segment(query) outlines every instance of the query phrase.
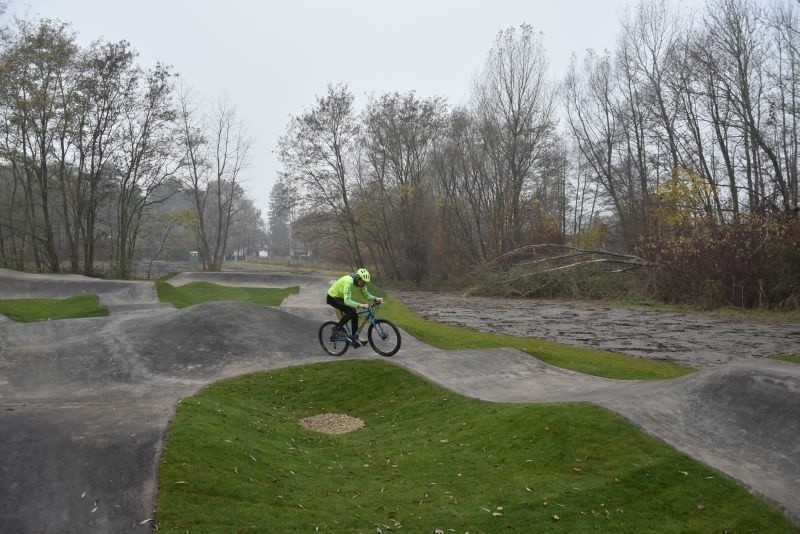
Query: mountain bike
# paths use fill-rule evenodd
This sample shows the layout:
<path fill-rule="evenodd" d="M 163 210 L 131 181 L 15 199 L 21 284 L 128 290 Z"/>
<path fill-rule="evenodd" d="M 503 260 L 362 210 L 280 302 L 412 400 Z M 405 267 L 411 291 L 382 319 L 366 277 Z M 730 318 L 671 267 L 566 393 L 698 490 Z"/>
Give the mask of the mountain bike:
<path fill-rule="evenodd" d="M 401 336 L 398 328 L 388 320 L 375 318 L 375 310 L 381 303 L 375 302 L 363 311 L 359 311 L 357 315 L 366 315 L 355 333 L 359 333 L 368 324 L 367 336 L 369 344 L 375 352 L 386 357 L 390 357 L 397 353 L 401 345 Z M 319 340 L 322 347 L 329 355 L 340 356 L 345 353 L 353 342 L 349 321 L 343 327 L 337 327 L 338 322 L 329 321 L 322 324 L 319 330 Z"/>

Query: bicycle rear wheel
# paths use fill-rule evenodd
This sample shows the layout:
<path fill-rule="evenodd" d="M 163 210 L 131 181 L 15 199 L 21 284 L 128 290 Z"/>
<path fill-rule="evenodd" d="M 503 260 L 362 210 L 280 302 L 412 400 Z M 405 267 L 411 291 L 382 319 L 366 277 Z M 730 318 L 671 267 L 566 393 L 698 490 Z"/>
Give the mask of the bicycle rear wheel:
<path fill-rule="evenodd" d="M 397 353 L 401 345 L 401 338 L 400 333 L 396 326 L 387 320 L 381 319 L 377 319 L 369 326 L 368 333 L 368 340 L 373 349 L 379 354 L 386 357 L 390 357 Z"/>
<path fill-rule="evenodd" d="M 336 327 L 337 323 L 333 321 L 329 321 L 322 324 L 319 330 L 319 340 L 322 347 L 328 354 L 335 356 L 340 356 L 348 350 L 350 342 L 344 329 L 337 329 L 338 332 L 333 331 Z"/>

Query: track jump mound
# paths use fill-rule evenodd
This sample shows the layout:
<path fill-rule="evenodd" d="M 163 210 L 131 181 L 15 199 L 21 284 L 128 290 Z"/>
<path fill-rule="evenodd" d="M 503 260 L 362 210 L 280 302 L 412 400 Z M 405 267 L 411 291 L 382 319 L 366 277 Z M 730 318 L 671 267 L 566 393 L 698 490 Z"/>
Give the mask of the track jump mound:
<path fill-rule="evenodd" d="M 683 415 L 687 425 L 693 425 L 695 429 L 686 429 L 686 433 L 698 432 L 698 442 L 705 443 L 703 451 L 697 451 L 694 456 L 740 480 L 760 494 L 776 504 L 795 521 L 800 522 L 800 501 L 792 497 L 800 486 L 800 445 L 797 438 L 800 434 L 800 366 L 788 363 L 763 361 L 758 363 L 725 366 L 699 377 L 698 386 L 691 394 L 689 408 Z"/>
<path fill-rule="evenodd" d="M 790 517 L 800 523 L 800 501 L 793 497 L 800 486 L 800 445 L 797 440 L 800 430 L 800 365 L 762 359 L 734 363 L 671 380 L 632 384 L 628 391 L 598 399 L 598 403 L 611 409 L 680 450 L 738 480 L 777 505 Z"/>
<path fill-rule="evenodd" d="M 276 309 L 239 302 L 212 302 L 177 310 L 158 310 L 151 313 L 111 318 L 80 319 L 24 324 L 0 324 L 0 382 L 3 386 L 0 397 L 11 398 L 22 395 L 50 398 L 88 389 L 98 390 L 123 385 L 146 384 L 157 377 L 182 380 L 213 379 L 229 373 L 225 370 L 270 367 L 274 361 L 286 364 L 299 363 L 321 353 L 316 338 L 319 323 Z"/>
<path fill-rule="evenodd" d="M 172 306 L 160 302 L 153 282 L 104 280 L 77 275 L 47 274 L 49 275 L 16 272 L 0 268 L 0 298 L 64 298 L 84 293 L 97 295 L 103 305 L 108 306 L 111 314 L 154 308 L 168 308 Z"/>
<path fill-rule="evenodd" d="M 128 291 L 130 296 L 136 293 L 135 287 L 140 286 L 153 287 L 152 282 L 141 282 L 106 280 L 97 279 L 81 275 L 67 274 L 44 274 L 24 273 L 0 268 L 0 298 L 61 298 L 83 293 L 115 293 Z"/>
<path fill-rule="evenodd" d="M 800 446 L 797 441 L 800 431 L 800 374 L 796 365 L 777 363 L 773 366 L 761 366 L 757 371 L 749 366 L 726 366 L 705 374 L 693 392 L 694 399 L 693 408 L 700 415 L 705 415 L 709 428 L 730 429 L 729 442 L 734 443 L 746 441 L 749 447 L 761 447 L 765 450 L 783 450 L 787 454 L 780 460 L 793 463 L 795 472 L 800 473 Z"/>
<path fill-rule="evenodd" d="M 272 308 L 238 302 L 210 302 L 175 311 L 166 315 L 139 318 L 120 324 L 120 337 L 124 339 L 127 346 L 135 349 L 145 367 L 157 374 L 176 374 L 186 377 L 204 377 L 217 374 L 220 368 L 249 361 L 267 355 L 293 355 L 300 356 L 319 353 L 315 335 L 319 325 L 312 321 Z"/>

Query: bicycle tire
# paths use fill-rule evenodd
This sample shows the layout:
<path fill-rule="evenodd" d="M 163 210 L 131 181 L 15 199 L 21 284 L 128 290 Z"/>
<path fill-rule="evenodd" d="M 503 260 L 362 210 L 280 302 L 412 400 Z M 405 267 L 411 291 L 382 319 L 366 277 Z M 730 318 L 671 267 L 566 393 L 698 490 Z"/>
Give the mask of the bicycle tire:
<path fill-rule="evenodd" d="M 371 346 L 375 352 L 382 356 L 390 357 L 397 353 L 401 346 L 401 336 L 399 330 L 394 324 L 387 320 L 383 319 L 376 319 L 373 324 L 370 324 L 368 331 L 368 339 Z"/>
<path fill-rule="evenodd" d="M 346 337 L 339 336 L 333 337 L 333 329 L 338 325 L 333 320 L 322 324 L 319 330 L 319 342 L 325 352 L 333 356 L 340 356 L 348 350 L 350 342 Z"/>

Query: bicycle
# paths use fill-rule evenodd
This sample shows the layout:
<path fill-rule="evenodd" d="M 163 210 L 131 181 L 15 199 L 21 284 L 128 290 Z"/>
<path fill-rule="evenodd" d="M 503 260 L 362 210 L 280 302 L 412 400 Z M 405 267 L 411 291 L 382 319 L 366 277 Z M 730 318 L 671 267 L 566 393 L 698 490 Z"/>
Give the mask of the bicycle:
<path fill-rule="evenodd" d="M 376 301 L 363 311 L 359 311 L 357 315 L 368 315 L 356 330 L 358 334 L 368 324 L 367 338 L 370 345 L 376 353 L 386 357 L 390 357 L 397 353 L 401 345 L 401 336 L 398 328 L 388 320 L 376 318 L 374 309 L 381 304 Z M 337 322 L 329 321 L 322 324 L 319 330 L 319 340 L 322 347 L 329 355 L 340 356 L 346 352 L 352 343 L 352 336 L 349 326 L 349 322 L 337 329 Z"/>

